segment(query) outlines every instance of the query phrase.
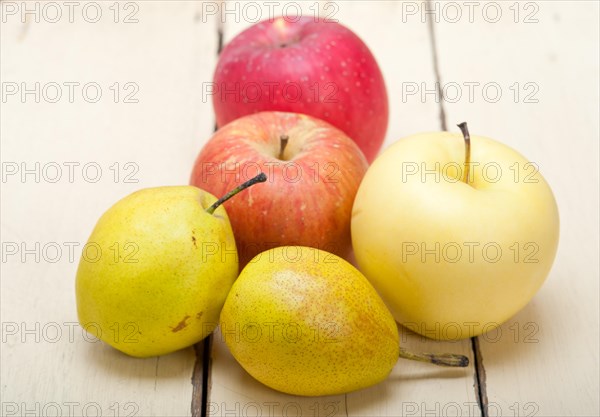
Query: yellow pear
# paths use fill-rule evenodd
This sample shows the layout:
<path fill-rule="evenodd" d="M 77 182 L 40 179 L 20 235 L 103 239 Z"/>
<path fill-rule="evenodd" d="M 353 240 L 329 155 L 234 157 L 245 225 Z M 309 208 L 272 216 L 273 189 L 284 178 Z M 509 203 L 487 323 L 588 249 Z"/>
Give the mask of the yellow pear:
<path fill-rule="evenodd" d="M 234 237 L 226 212 L 221 203 L 237 192 L 253 183 L 266 180 L 263 173 L 217 201 L 211 194 L 192 186 L 173 186 L 143 189 L 120 200 L 100 217 L 83 251 L 76 277 L 76 294 L 79 323 L 90 333 L 119 350 L 132 356 L 145 357 L 166 354 L 194 344 L 210 334 L 216 326 L 223 303 L 238 273 L 238 261 Z"/>
<path fill-rule="evenodd" d="M 368 280 L 348 262 L 330 253 L 309 247 L 289 246 L 271 249 L 256 256 L 243 270 L 229 293 L 220 316 L 221 335 L 235 358 L 250 375 L 273 389 L 295 395 L 312 396 L 331 395 L 349 392 L 376 384 L 387 377 L 400 355 L 420 360 L 465 366 L 468 361 L 465 357 L 435 358 L 400 352 L 397 326 L 391 314 Z"/>

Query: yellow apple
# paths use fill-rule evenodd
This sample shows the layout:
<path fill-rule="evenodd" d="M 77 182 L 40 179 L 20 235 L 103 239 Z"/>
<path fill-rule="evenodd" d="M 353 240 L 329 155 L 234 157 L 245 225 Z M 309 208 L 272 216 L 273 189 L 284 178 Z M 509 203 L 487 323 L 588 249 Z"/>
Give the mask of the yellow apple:
<path fill-rule="evenodd" d="M 510 147 L 489 138 L 477 136 L 470 137 L 463 124 L 465 136 L 444 132 L 418 134 L 398 141 L 381 154 L 369 169 L 360 186 L 353 207 L 351 231 L 354 250 L 359 268 L 378 290 L 398 322 L 423 335 L 437 339 L 455 340 L 476 336 L 497 327 L 526 305 L 542 285 L 551 268 L 556 253 L 559 236 L 559 214 L 552 191 L 535 164 L 530 162 Z"/>

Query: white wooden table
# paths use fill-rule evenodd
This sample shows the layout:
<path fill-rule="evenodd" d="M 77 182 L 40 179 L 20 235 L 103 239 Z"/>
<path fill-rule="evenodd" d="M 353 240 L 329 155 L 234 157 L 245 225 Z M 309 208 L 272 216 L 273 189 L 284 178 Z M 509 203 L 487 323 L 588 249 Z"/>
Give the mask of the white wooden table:
<path fill-rule="evenodd" d="M 277 393 L 255 382 L 235 362 L 216 334 L 211 341 L 161 358 L 132 359 L 88 336 L 77 324 L 73 280 L 81 249 L 98 217 L 118 199 L 139 188 L 187 183 L 194 158 L 214 130 L 213 106 L 201 87 L 211 81 L 220 46 L 252 23 L 249 9 L 227 2 L 232 14 L 208 13 L 226 7 L 220 2 L 165 1 L 109 2 L 17 2 L 2 0 L 1 4 L 0 52 L 2 93 L 0 123 L 2 171 L 1 214 L 2 249 L 1 278 L 1 415 L 219 416 L 286 415 L 318 416 L 481 415 L 535 416 L 599 415 L 599 227 L 598 176 L 599 103 L 599 7 L 596 1 L 468 2 L 302 2 L 303 12 L 329 14 L 356 32 L 369 46 L 383 69 L 391 101 L 391 119 L 384 147 L 411 133 L 454 128 L 457 122 L 468 121 L 471 131 L 501 140 L 536 162 L 555 192 L 561 214 L 561 238 L 557 258 L 546 283 L 529 305 L 494 333 L 461 342 L 433 342 L 402 331 L 403 343 L 417 350 L 461 352 L 472 359 L 465 370 L 447 370 L 401 360 L 388 380 L 374 387 L 340 397 L 302 398 Z M 266 19 L 269 11 L 294 13 L 295 5 L 254 3 Z M 446 97 L 435 94 L 437 81 Z"/>

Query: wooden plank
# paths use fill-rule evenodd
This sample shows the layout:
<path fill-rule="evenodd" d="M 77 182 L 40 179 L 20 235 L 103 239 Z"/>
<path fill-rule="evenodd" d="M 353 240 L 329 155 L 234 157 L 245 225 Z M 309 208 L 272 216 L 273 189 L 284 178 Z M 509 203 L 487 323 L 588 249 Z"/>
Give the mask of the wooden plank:
<path fill-rule="evenodd" d="M 328 415 L 332 410 L 336 416 L 345 409 L 344 396 L 335 396 L 312 398 L 292 396 L 275 391 L 259 383 L 243 370 L 230 353 L 224 342 L 219 329 L 213 337 L 207 414 L 211 416 L 244 415 L 263 415 L 276 416 L 299 415 Z M 285 10 L 285 16 L 295 15 L 295 4 L 300 5 L 303 15 L 315 16 L 319 9 L 315 7 L 316 2 L 297 3 L 291 2 L 278 2 L 273 6 L 260 2 L 252 2 L 253 6 L 259 6 L 259 12 L 255 13 L 250 9 L 244 7 L 244 3 L 235 1 L 221 3 L 220 14 L 220 21 L 224 44 L 257 21 L 271 18 L 282 15 Z"/>
<path fill-rule="evenodd" d="M 118 17 L 112 2 L 101 3 L 101 16 L 97 22 L 94 7 L 76 6 L 70 23 L 68 6 L 58 2 L 63 18 L 54 24 L 55 9 L 43 9 L 43 2 L 27 2 L 27 8 L 40 7 L 40 22 L 31 14 L 23 24 L 21 12 L 5 14 L 7 7 L 26 5 L 20 2 L 2 2 L 4 21 L 1 26 L 1 74 L 4 92 L 8 82 L 31 89 L 40 82 L 39 104 L 33 94 L 4 96 L 0 115 L 2 166 L 20 170 L 14 175 L 3 175 L 1 205 L 3 250 L 1 291 L 2 319 L 2 415 L 23 415 L 28 411 L 37 415 L 70 415 L 152 415 L 179 416 L 191 414 L 192 374 L 196 358 L 193 347 L 161 358 L 132 359 L 101 343 L 95 342 L 77 324 L 74 293 L 74 279 L 80 252 L 98 217 L 112 204 L 132 191 L 145 187 L 187 183 L 195 155 L 212 132 L 214 121 L 210 101 L 202 97 L 202 83 L 210 81 L 216 57 L 217 33 L 214 17 L 204 21 L 200 2 L 117 2 Z M 23 167 L 35 171 L 21 178 Z M 75 83 L 72 98 L 66 83 Z M 8 254 L 13 245 L 19 250 L 15 255 Z M 103 95 L 93 104 L 98 88 Z M 55 104 L 57 86 L 62 95 Z M 33 251 L 23 256 L 22 247 Z M 57 167 L 62 176 L 56 180 Z"/>
<path fill-rule="evenodd" d="M 599 299 L 598 276 L 598 101 L 598 2 L 537 1 L 524 3 L 503 2 L 490 5 L 481 2 L 470 24 L 464 7 L 462 21 L 450 23 L 456 14 L 443 13 L 436 29 L 442 83 L 455 100 L 457 90 L 464 94 L 454 103 L 444 100 L 449 130 L 458 122 L 468 121 L 472 132 L 495 138 L 517 149 L 537 164 L 555 192 L 561 218 L 561 238 L 555 264 L 543 288 L 525 308 L 497 331 L 479 338 L 486 376 L 490 415 L 599 415 L 598 312 Z M 467 82 L 479 82 L 473 101 L 469 103 Z M 492 23 L 498 5 L 502 14 L 498 22 Z M 501 91 L 502 95 L 495 103 L 495 91 Z M 487 83 L 489 90 L 486 95 L 483 90 Z"/>
<path fill-rule="evenodd" d="M 273 391 L 254 380 L 236 363 L 217 332 L 214 338 L 208 411 L 215 416 L 234 415 L 352 415 L 361 416 L 421 415 L 429 413 L 450 415 L 454 413 L 480 415 L 474 388 L 474 369 L 472 365 L 464 370 L 449 370 L 401 360 L 386 381 L 374 387 L 346 395 L 312 398 L 306 398 L 286 395 Z M 353 30 L 364 40 L 376 57 L 385 77 L 390 98 L 391 117 L 384 148 L 403 136 L 422 131 L 439 130 L 439 108 L 436 102 L 422 102 L 412 93 L 416 84 L 435 82 L 428 28 L 423 22 L 401 23 L 404 11 L 400 2 L 362 2 L 326 2 L 321 4 L 321 14 L 328 14 Z M 414 351 L 446 352 L 450 351 L 467 355 L 473 361 L 470 341 L 448 342 L 435 342 L 401 328 L 401 344 Z M 224 39 L 228 41 L 253 23 L 230 16 L 223 21 Z M 312 1 L 303 4 L 305 15 L 313 16 Z M 262 15 L 268 18 L 268 9 L 262 7 Z M 285 3 L 279 3 L 281 11 L 285 9 Z"/>

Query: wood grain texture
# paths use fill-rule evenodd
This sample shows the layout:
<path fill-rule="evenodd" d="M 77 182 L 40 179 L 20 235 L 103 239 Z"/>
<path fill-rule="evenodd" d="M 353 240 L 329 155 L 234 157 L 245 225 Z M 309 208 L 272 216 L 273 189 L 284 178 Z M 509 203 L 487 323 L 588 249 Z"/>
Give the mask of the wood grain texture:
<path fill-rule="evenodd" d="M 2 244 L 16 244 L 20 253 L 8 256 L 3 247 L 1 290 L 2 322 L 2 415 L 57 415 L 79 415 L 152 415 L 179 416 L 191 414 L 192 385 L 190 380 L 196 358 L 192 348 L 159 358 L 132 359 L 87 336 L 77 324 L 74 291 L 74 278 L 81 250 L 98 217 L 112 204 L 132 191 L 149 186 L 187 184 L 194 156 L 212 132 L 214 123 L 210 103 L 201 96 L 201 83 L 210 79 L 216 57 L 217 33 L 214 19 L 202 24 L 201 5 L 190 2 L 137 2 L 134 16 L 138 23 L 122 23 L 122 19 L 134 10 L 121 8 L 118 24 L 108 2 L 102 4 L 102 17 L 96 24 L 84 21 L 79 7 L 69 24 L 67 8 L 60 23 L 36 22 L 33 15 L 23 24 L 19 15 L 7 17 L 1 26 L 1 83 L 25 83 L 29 89 L 39 82 L 42 93 L 38 104 L 34 95 L 5 97 L 0 114 L 2 165 L 32 168 L 39 162 L 39 179 L 33 174 L 2 177 Z M 85 83 L 95 83 L 101 88 L 102 97 L 94 104 L 95 91 L 81 92 Z M 62 88 L 62 98 L 54 104 L 55 91 L 44 87 L 55 82 Z M 70 102 L 65 82 L 79 83 Z M 34 251 L 22 259 L 21 244 Z M 128 329 L 120 328 L 117 337 L 126 337 Z M 57 165 L 63 176 L 54 182 Z M 67 163 L 74 167 L 71 180 Z M 57 247 L 63 252 L 56 256 Z"/>

